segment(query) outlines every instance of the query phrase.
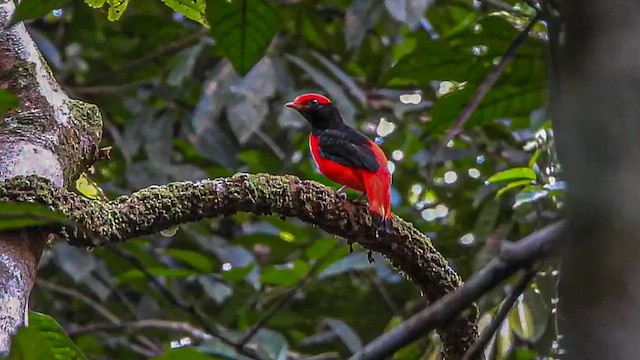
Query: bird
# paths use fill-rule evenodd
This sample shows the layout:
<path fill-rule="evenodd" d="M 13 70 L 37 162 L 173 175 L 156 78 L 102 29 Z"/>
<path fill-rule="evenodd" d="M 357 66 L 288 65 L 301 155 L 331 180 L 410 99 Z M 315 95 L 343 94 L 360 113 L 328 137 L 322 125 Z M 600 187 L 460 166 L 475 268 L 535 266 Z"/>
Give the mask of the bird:
<path fill-rule="evenodd" d="M 297 96 L 292 102 L 287 102 L 285 106 L 294 109 L 304 117 L 311 126 L 311 132 L 309 136 L 309 145 L 312 157 L 320 173 L 332 181 L 342 185 L 338 192 L 342 191 L 346 187 L 353 189 L 367 195 L 369 202 L 369 209 L 377 223 L 377 229 L 390 234 L 393 229 L 393 224 L 391 208 L 391 185 L 392 177 L 387 165 L 387 158 L 381 147 L 365 135 L 347 125 L 336 107 L 329 98 L 323 95 L 314 93 L 307 93 Z"/>

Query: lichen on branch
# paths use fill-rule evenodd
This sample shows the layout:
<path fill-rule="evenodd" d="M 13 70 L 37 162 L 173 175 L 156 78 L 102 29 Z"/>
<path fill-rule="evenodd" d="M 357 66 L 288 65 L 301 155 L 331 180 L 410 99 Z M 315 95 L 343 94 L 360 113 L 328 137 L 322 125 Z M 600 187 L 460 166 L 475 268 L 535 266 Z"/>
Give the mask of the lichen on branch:
<path fill-rule="evenodd" d="M 232 177 L 192 182 L 179 182 L 145 188 L 127 196 L 122 196 L 110 201 L 91 200 L 66 190 L 54 187 L 49 180 L 35 176 L 17 177 L 0 184 L 0 201 L 24 201 L 46 204 L 63 213 L 74 222 L 76 226 L 63 228 L 61 234 L 74 246 L 95 246 L 155 233 L 179 224 L 212 217 L 232 215 L 240 212 L 298 218 L 373 251 L 383 254 L 389 261 L 422 289 L 426 298 L 431 302 L 454 290 L 462 284 L 461 279 L 432 245 L 429 239 L 409 223 L 395 216 L 393 232 L 389 234 L 378 232 L 365 203 L 345 199 L 337 194 L 334 190 L 314 181 L 306 181 L 290 175 L 279 176 L 266 174 L 238 174 Z M 445 343 L 446 358 L 456 359 L 461 357 L 477 336 L 477 310 L 475 307 L 440 333 Z"/>

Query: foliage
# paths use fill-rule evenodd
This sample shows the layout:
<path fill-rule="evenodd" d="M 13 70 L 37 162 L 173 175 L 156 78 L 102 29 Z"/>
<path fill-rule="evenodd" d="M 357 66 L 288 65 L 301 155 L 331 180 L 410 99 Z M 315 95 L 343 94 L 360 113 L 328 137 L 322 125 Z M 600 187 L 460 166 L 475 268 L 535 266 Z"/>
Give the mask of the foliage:
<path fill-rule="evenodd" d="M 388 0 L 274 1 L 259 0 L 225 1 L 72 1 L 57 10 L 51 1 L 23 0 L 19 8 L 26 8 L 19 19 L 37 18 L 27 24 L 58 80 L 74 96 L 98 104 L 106 120 L 104 144 L 114 146 L 110 161 L 101 162 L 75 185 L 85 196 L 117 196 L 149 185 L 230 175 L 238 171 L 288 173 L 334 185 L 317 173 L 308 152 L 304 120 L 282 105 L 303 91 L 328 93 L 349 123 L 383 144 L 393 171 L 393 211 L 428 234 L 457 271 L 467 279 L 495 254 L 500 239 L 519 239 L 558 215 L 564 189 L 547 114 L 546 24 L 539 23 L 459 135 L 435 158 L 443 135 L 534 12 L 524 1 L 504 1 L 519 11 L 508 13 L 469 1 Z M 420 292 L 374 253 L 374 263 L 357 247 L 351 254 L 348 245 L 306 224 L 274 218 L 243 215 L 185 225 L 168 232 L 89 252 L 57 242 L 43 254 L 39 278 L 58 287 L 36 287 L 33 307 L 57 319 L 85 355 L 93 359 L 194 359 L 239 358 L 232 348 L 210 335 L 212 329 L 235 342 L 293 288 L 297 290 L 249 342 L 266 359 L 296 358 L 297 354 L 334 353 L 335 358 L 344 358 L 424 305 Z M 553 354 L 556 274 L 550 270 L 538 278 L 511 313 L 487 351 L 491 359 L 524 358 Z M 396 354 L 395 359 L 436 358 L 439 341 L 430 336 Z M 506 291 L 505 285 L 481 300 L 482 326 L 492 318 Z M 200 331 L 126 326 L 154 318 L 188 324 Z M 18 343 L 27 336 L 42 337 L 40 328 L 28 327 L 15 338 Z M 103 324 L 122 324 L 114 330 L 90 329 Z M 170 292 L 189 307 L 178 306 L 165 293 Z M 58 342 L 40 351 L 53 354 Z M 192 313 L 201 313 L 207 324 L 200 323 Z M 0 112 L 5 104 L 5 97 L 0 91 Z"/>

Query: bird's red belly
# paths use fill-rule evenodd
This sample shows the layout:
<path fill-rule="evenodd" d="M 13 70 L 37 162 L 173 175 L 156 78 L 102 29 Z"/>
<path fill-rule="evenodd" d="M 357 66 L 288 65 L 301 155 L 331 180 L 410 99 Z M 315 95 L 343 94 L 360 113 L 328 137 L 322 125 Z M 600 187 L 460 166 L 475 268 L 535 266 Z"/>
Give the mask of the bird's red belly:
<path fill-rule="evenodd" d="M 362 172 L 363 170 L 356 169 L 356 170 L 327 159 L 321 157 L 317 144 L 313 144 L 318 140 L 312 136 L 310 138 L 310 148 L 312 156 L 320 172 L 329 179 L 337 183 L 362 192 L 366 191 L 363 181 Z"/>

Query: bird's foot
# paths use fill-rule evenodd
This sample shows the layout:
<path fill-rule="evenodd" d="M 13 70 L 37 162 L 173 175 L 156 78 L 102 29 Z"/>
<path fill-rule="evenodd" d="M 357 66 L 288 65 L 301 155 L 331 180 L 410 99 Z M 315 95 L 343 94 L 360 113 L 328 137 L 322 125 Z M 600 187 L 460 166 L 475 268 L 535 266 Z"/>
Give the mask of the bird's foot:
<path fill-rule="evenodd" d="M 373 254 L 371 250 L 369 250 L 367 254 L 367 256 L 369 263 L 375 263 L 375 259 L 374 259 L 372 254 Z"/>

